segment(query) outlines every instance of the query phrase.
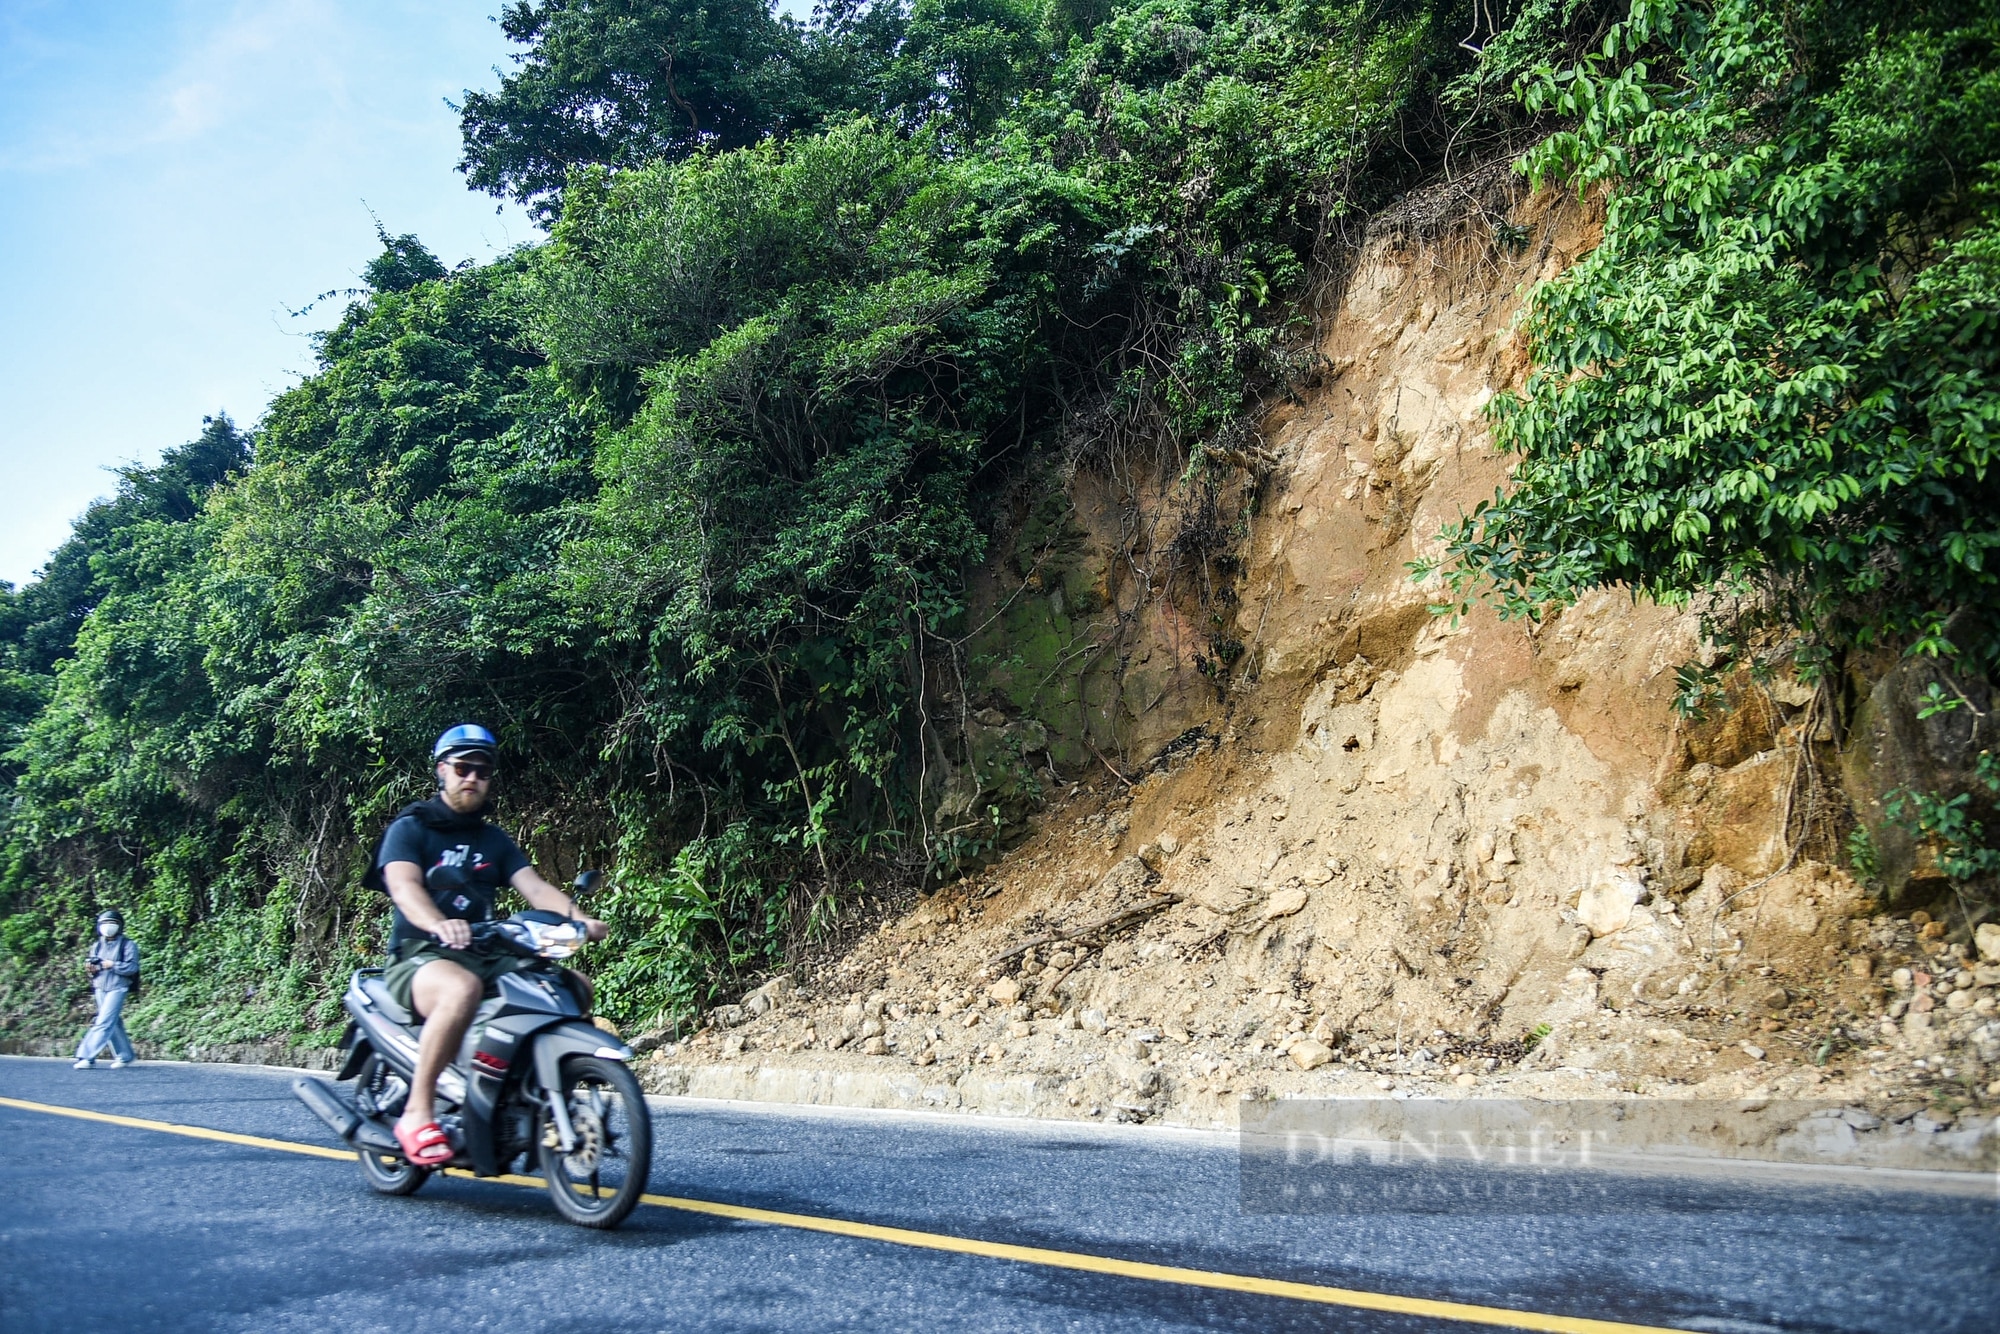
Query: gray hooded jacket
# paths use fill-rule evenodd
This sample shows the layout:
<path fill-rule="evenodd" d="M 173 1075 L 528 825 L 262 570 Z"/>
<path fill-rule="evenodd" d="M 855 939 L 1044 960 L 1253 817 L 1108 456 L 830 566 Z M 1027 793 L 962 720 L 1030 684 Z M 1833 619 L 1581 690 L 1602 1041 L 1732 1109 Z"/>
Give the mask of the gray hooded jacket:
<path fill-rule="evenodd" d="M 109 940 L 100 937 L 93 941 L 87 959 L 103 967 L 93 978 L 93 989 L 100 993 L 116 990 L 122 991 L 129 990 L 138 976 L 140 969 L 138 946 L 123 932 Z"/>

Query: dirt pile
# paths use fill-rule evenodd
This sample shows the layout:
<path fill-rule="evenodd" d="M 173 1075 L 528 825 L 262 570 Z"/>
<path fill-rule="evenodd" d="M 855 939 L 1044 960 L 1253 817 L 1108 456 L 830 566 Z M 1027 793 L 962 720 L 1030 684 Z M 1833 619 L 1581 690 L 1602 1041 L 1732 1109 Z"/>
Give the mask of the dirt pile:
<path fill-rule="evenodd" d="M 1423 243 L 1384 225 L 1362 253 L 1319 348 L 1333 374 L 1266 420 L 1226 617 L 1201 627 L 1169 599 L 1146 600 L 1089 551 L 1154 523 L 1144 502 L 1120 506 L 1103 480 L 1071 480 L 1074 516 L 1036 519 L 1048 539 L 1001 554 L 994 621 L 1055 663 L 1094 627 L 1118 627 L 1067 685 L 996 648 L 1004 678 L 990 701 L 966 694 L 975 740 L 1033 779 L 1037 829 L 991 867 L 888 922 L 817 977 L 774 980 L 685 1044 L 649 1039 L 648 1076 L 656 1090 L 1232 1125 L 1240 1097 L 1425 1092 L 1454 1096 L 1801 1095 L 1869 1103 L 1904 1124 L 1980 1126 L 1978 1107 L 2000 1092 L 1999 956 L 1983 964 L 1926 918 L 1880 916 L 1847 873 L 1801 854 L 1800 775 L 1828 734 L 1822 696 L 1787 679 L 1739 686 L 1730 709 L 1695 727 L 1674 714 L 1675 670 L 1701 652 L 1694 618 L 1604 592 L 1538 625 L 1433 616 L 1408 564 L 1431 553 L 1435 533 L 1504 480 L 1481 409 L 1526 374 L 1512 322 L 1528 284 L 1557 273 L 1596 240 L 1587 210 L 1541 198 L 1514 201 L 1515 251 L 1473 228 Z M 951 810 L 991 799 L 962 782 Z"/>

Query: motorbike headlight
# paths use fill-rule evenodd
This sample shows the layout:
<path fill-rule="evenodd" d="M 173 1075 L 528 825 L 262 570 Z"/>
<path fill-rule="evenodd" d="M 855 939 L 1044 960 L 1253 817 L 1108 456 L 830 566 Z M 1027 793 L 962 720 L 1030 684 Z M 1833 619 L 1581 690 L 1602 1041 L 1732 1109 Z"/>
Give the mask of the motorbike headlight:
<path fill-rule="evenodd" d="M 501 935 L 512 941 L 515 945 L 533 949 L 538 948 L 533 931 L 518 923 L 503 920 L 495 929 L 497 934 Z"/>
<path fill-rule="evenodd" d="M 567 958 L 576 952 L 585 939 L 584 932 L 580 926 L 569 922 L 557 925 L 536 923 L 530 926 L 536 952 L 542 957 L 554 960 Z"/>

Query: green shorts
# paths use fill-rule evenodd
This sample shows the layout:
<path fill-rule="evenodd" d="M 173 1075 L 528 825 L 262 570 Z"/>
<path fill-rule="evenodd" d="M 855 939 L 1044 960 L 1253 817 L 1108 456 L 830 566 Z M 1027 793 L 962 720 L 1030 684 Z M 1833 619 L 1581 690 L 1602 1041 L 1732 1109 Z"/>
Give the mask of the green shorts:
<path fill-rule="evenodd" d="M 496 980 L 506 974 L 518 971 L 533 964 L 536 960 L 509 953 L 489 953 L 449 949 L 435 942 L 405 942 L 399 953 L 398 960 L 384 970 L 382 981 L 396 1001 L 414 1014 L 411 991 L 416 973 L 428 963 L 438 960 L 450 962 L 475 975 L 482 982 L 487 998 L 497 994 Z"/>

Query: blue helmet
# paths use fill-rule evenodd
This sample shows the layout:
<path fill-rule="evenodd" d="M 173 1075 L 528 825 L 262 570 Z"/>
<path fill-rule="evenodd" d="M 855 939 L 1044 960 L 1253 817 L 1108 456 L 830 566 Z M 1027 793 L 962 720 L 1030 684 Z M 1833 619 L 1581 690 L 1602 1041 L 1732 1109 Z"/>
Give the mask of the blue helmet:
<path fill-rule="evenodd" d="M 497 754 L 498 740 L 486 727 L 473 723 L 463 723 L 450 728 L 440 735 L 433 748 L 433 764 L 438 763 L 458 755 L 481 751 L 491 756 Z"/>

